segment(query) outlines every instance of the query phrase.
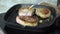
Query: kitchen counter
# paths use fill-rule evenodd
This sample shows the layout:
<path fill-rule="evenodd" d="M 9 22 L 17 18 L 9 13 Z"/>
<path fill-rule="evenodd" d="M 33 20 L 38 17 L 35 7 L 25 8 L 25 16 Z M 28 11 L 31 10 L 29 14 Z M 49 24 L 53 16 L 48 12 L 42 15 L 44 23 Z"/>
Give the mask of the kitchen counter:
<path fill-rule="evenodd" d="M 4 13 L 8 11 L 8 9 L 9 9 L 13 6 L 17 4 L 35 4 L 45 2 L 49 3 L 53 5 L 57 6 L 57 0 L 41 0 L 43 1 L 39 0 L 0 0 L 0 13 Z"/>

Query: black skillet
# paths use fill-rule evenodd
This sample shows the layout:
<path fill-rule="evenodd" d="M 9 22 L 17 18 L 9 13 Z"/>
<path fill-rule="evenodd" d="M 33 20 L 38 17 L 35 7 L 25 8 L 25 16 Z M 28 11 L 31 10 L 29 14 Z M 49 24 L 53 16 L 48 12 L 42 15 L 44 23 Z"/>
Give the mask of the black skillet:
<path fill-rule="evenodd" d="M 6 25 L 9 27 L 16 29 L 29 31 L 40 32 L 46 31 L 50 28 L 52 27 L 49 27 L 53 25 L 56 18 L 56 10 L 52 7 L 41 5 L 36 5 L 32 8 L 38 8 L 38 7 L 42 8 L 46 8 L 50 9 L 52 13 L 50 14 L 53 15 L 53 19 L 46 23 L 39 24 L 39 26 L 34 27 L 30 27 L 26 26 L 28 27 L 23 27 L 23 26 L 17 23 L 16 22 L 16 17 L 18 14 L 17 13 L 19 8 L 23 7 L 21 6 L 26 6 L 27 5 L 31 6 L 31 4 L 19 4 L 15 5 L 8 10 L 4 18 L 5 22 L 6 20 Z"/>

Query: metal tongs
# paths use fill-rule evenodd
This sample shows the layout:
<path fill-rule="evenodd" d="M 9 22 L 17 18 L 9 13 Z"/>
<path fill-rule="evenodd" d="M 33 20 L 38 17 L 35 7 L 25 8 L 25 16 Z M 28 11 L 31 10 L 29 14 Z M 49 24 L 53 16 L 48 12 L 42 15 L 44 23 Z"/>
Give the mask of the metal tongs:
<path fill-rule="evenodd" d="M 33 7 L 34 6 L 36 5 L 31 5 L 29 8 L 29 9 Z M 40 5 L 40 3 L 36 4 L 39 5 Z"/>

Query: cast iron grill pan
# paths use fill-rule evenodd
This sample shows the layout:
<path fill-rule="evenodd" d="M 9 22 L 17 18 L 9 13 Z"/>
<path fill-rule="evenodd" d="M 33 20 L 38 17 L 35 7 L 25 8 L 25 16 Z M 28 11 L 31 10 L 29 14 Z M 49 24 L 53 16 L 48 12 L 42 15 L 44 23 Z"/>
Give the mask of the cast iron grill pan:
<path fill-rule="evenodd" d="M 18 4 L 14 6 L 8 10 L 4 18 L 5 22 L 6 20 L 6 25 L 9 27 L 21 30 L 34 31 L 40 31 L 45 30 L 43 31 L 48 30 L 49 30 L 51 25 L 55 24 L 54 23 L 55 18 L 56 20 L 56 12 L 54 8 L 52 7 L 41 5 L 36 5 L 32 8 L 38 8 L 38 7 L 42 8 L 42 7 L 50 9 L 52 13 L 50 13 L 54 16 L 53 20 L 49 21 L 50 22 L 40 24 L 39 26 L 33 27 L 25 27 L 21 25 L 16 22 L 16 17 L 18 14 L 17 13 L 19 8 L 21 8 L 23 6 L 29 5 L 30 6 L 32 4 Z"/>

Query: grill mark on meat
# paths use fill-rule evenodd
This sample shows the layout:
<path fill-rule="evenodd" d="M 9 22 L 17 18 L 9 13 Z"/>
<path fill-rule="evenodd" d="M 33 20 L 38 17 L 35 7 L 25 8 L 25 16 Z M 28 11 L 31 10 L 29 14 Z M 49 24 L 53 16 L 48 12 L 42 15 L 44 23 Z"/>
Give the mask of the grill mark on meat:
<path fill-rule="evenodd" d="M 40 12 L 41 12 L 46 15 L 47 13 L 48 15 L 49 11 L 47 8 L 43 8 Z"/>
<path fill-rule="evenodd" d="M 35 16 L 19 16 L 20 19 L 26 22 L 28 22 L 32 23 L 36 22 L 38 18 Z"/>

